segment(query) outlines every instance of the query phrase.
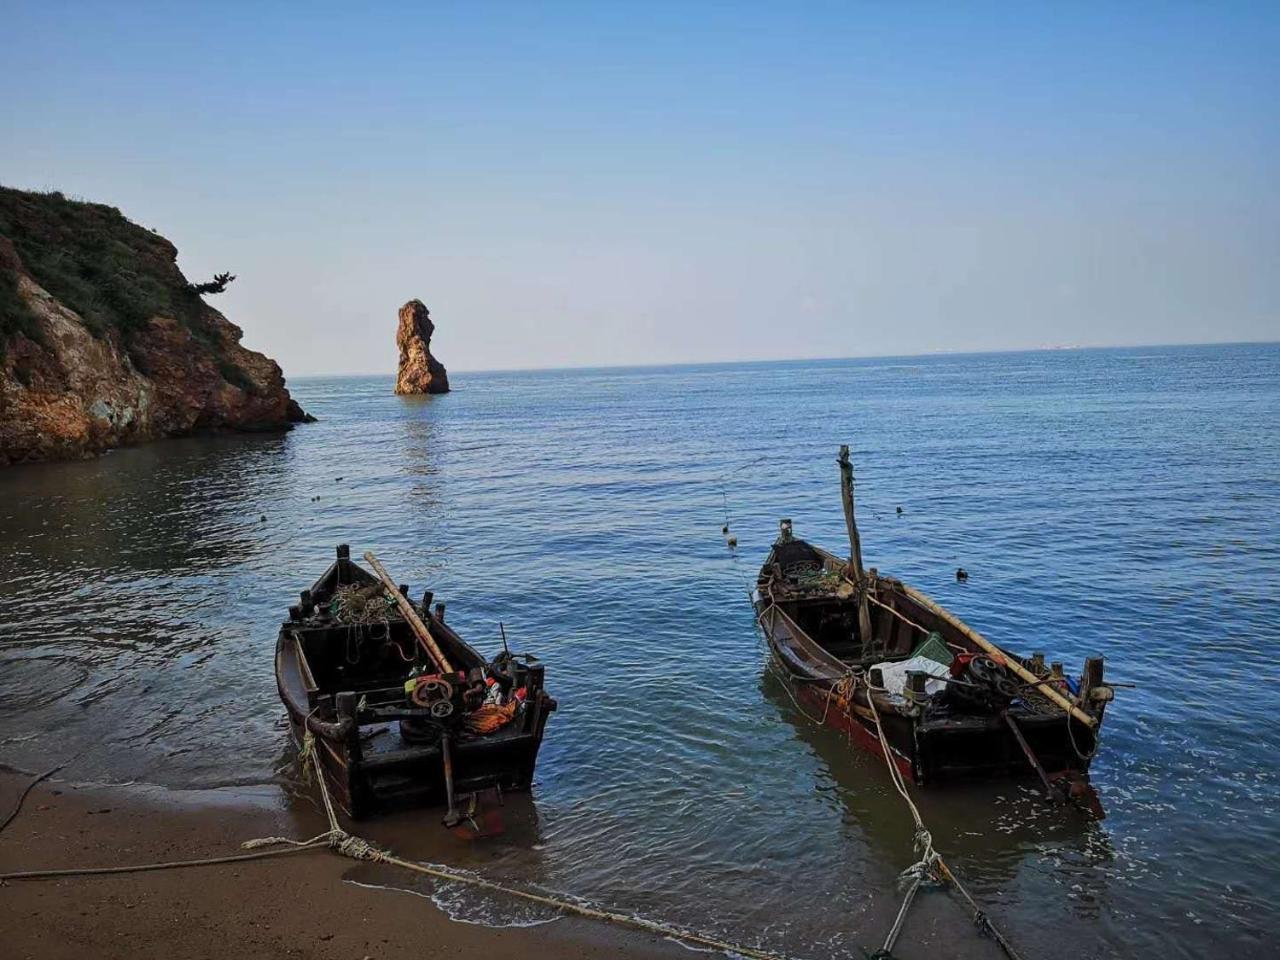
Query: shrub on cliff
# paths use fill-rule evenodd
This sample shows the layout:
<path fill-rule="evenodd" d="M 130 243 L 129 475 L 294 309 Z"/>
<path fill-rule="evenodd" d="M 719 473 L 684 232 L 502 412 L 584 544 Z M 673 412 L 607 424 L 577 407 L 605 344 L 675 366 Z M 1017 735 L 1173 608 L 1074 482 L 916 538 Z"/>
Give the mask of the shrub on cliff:
<path fill-rule="evenodd" d="M 116 207 L 69 199 L 60 192 L 32 192 L 0 187 L 0 236 L 11 241 L 25 270 L 49 293 L 78 314 L 96 337 L 115 335 L 132 355 L 133 337 L 155 315 L 171 317 L 189 329 L 201 341 L 212 346 L 217 341 L 200 294 L 220 292 L 233 277 L 221 275 L 209 284 L 190 285 L 176 265 L 176 250 L 167 239 L 128 220 Z M 16 293 L 14 274 L 0 263 L 0 350 L 18 332 L 30 334 L 35 326 L 29 310 Z"/>
<path fill-rule="evenodd" d="M 0 358 L 4 358 L 7 343 L 17 334 L 22 334 L 33 340 L 38 340 L 41 336 L 40 329 L 35 317 L 20 297 L 18 293 L 15 273 L 0 263 Z"/>

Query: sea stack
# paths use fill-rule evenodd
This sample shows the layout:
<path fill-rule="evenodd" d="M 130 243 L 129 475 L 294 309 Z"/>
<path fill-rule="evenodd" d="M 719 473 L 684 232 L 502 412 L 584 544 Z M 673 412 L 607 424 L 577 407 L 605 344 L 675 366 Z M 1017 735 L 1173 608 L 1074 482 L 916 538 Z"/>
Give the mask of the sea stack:
<path fill-rule="evenodd" d="M 399 349 L 399 367 L 395 393 L 406 395 L 447 393 L 449 389 L 446 369 L 430 352 L 429 347 L 434 328 L 427 308 L 420 300 L 414 299 L 400 307 L 396 342 Z"/>

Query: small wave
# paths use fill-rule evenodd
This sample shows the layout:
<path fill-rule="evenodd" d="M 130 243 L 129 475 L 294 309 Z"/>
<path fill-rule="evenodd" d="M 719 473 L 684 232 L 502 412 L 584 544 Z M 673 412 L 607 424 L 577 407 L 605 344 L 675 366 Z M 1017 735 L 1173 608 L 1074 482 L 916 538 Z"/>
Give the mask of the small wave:
<path fill-rule="evenodd" d="M 560 919 L 561 914 L 553 911 L 533 909 L 548 915 L 522 917 L 517 915 L 521 908 L 500 907 L 493 903 L 493 898 L 476 894 L 457 884 L 450 884 L 445 881 L 432 881 L 433 890 L 429 893 L 416 890 L 411 888 L 346 879 L 344 882 L 358 887 L 403 893 L 429 900 L 453 921 L 468 924 L 493 928 L 527 928 L 545 925 Z"/>

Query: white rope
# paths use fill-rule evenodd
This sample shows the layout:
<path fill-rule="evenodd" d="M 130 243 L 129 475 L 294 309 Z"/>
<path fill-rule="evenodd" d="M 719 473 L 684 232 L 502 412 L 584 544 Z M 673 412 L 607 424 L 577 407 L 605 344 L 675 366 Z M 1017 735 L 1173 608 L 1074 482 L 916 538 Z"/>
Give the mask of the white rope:
<path fill-rule="evenodd" d="M 1020 956 L 1009 942 L 992 923 L 933 847 L 932 837 L 907 789 L 905 781 L 893 758 L 875 703 L 874 688 L 866 680 L 867 698 L 875 722 L 876 730 L 894 786 L 906 802 L 916 826 L 913 844 L 921 859 L 900 874 L 900 880 L 909 880 L 911 884 L 897 918 L 878 956 L 888 957 L 900 931 L 908 908 L 921 884 L 929 880 L 951 883 L 974 910 L 973 920 L 980 932 L 989 934 L 1012 960 L 1021 960 Z"/>
<path fill-rule="evenodd" d="M 595 908 L 569 899 L 536 893 L 445 868 L 404 860 L 342 829 L 320 765 L 319 752 L 314 749 L 313 735 L 308 731 L 302 753 L 311 759 L 319 785 L 322 799 L 330 827 L 329 831 L 303 844 L 326 841 L 329 847 L 342 855 L 356 859 L 386 863 L 440 880 L 471 886 L 550 907 L 559 911 L 632 928 L 754 960 L 784 960 L 778 954 L 730 943 L 709 935 L 648 919 Z"/>
<path fill-rule="evenodd" d="M 934 862 L 939 858 L 933 847 L 931 834 L 926 827 L 919 811 L 909 794 L 905 781 L 894 759 L 894 753 L 886 738 L 875 701 L 872 685 L 866 681 L 867 699 L 875 723 L 877 735 L 895 788 L 907 804 L 915 823 L 916 830 L 914 842 L 918 850 L 922 851 L 920 862 L 908 868 L 908 871 L 919 869 L 931 872 Z"/>
<path fill-rule="evenodd" d="M 94 868 L 74 868 L 0 873 L 0 882 L 5 881 L 112 875 L 243 862 L 299 853 L 326 847 L 350 859 L 386 863 L 439 880 L 466 885 L 539 904 L 559 911 L 634 929 L 753 960 L 786 960 L 779 955 L 759 949 L 731 943 L 710 935 L 648 919 L 596 908 L 566 898 L 536 893 L 445 868 L 407 861 L 379 848 L 365 839 L 349 834 L 341 826 L 321 767 L 313 736 L 308 730 L 299 757 L 307 771 L 306 761 L 310 760 L 316 776 L 329 826 L 327 831 L 307 840 L 296 840 L 284 837 L 265 837 L 245 841 L 241 846 L 256 852 L 196 860 L 173 861 Z M 258 849 L 273 846 L 277 849 Z"/>

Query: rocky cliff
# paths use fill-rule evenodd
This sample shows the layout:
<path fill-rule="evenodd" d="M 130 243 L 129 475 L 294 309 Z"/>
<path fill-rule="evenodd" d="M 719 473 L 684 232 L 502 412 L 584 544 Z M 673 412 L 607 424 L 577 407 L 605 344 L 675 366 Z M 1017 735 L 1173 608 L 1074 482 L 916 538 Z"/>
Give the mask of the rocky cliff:
<path fill-rule="evenodd" d="M 204 302 L 176 266 L 176 247 L 160 235 L 128 221 L 116 208 L 70 200 L 57 193 L 33 193 L 0 187 L 0 465 L 24 461 L 84 457 L 124 444 L 203 431 L 284 429 L 309 418 L 290 397 L 277 363 L 240 345 L 241 330 Z"/>
<path fill-rule="evenodd" d="M 396 340 L 400 355 L 398 376 L 395 390 L 397 394 L 433 394 L 449 392 L 446 368 L 430 352 L 429 347 L 434 328 L 426 306 L 417 299 L 408 302 L 400 308 Z"/>

